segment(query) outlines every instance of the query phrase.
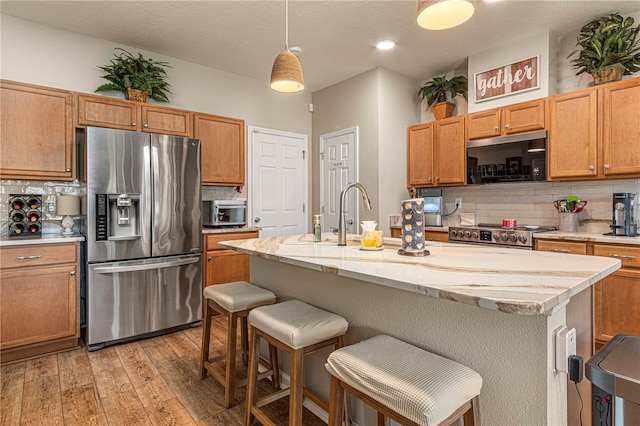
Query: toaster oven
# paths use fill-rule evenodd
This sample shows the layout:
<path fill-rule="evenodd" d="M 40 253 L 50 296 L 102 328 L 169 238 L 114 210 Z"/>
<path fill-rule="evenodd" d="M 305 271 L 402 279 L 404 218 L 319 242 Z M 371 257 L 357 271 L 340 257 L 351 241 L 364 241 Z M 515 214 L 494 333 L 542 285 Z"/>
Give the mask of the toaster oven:
<path fill-rule="evenodd" d="M 246 200 L 203 200 L 202 216 L 204 227 L 245 226 L 246 224 Z"/>

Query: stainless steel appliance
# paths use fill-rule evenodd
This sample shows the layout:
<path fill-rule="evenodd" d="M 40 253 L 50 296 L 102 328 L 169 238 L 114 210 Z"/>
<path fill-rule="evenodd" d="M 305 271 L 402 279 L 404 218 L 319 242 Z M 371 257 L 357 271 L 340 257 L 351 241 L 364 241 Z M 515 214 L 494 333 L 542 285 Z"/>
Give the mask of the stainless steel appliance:
<path fill-rule="evenodd" d="M 442 192 L 440 189 L 424 188 L 419 188 L 417 191 L 417 197 L 424 198 L 424 208 L 425 226 L 442 226 L 442 211 L 443 201 Z"/>
<path fill-rule="evenodd" d="M 202 249 L 201 226 L 201 153 L 199 140 L 152 134 L 89 127 L 81 138 L 79 151 L 86 154 L 86 222 L 85 226 L 87 270 L 87 320 L 86 339 L 89 350 L 98 349 L 108 344 L 169 330 L 201 321 L 201 256 Z"/>
<path fill-rule="evenodd" d="M 202 206 L 203 226 L 205 227 L 246 226 L 246 200 L 202 200 Z"/>
<path fill-rule="evenodd" d="M 506 228 L 499 224 L 485 224 L 481 223 L 476 226 L 470 227 L 449 227 L 449 240 L 452 242 L 460 242 L 509 247 L 522 248 L 532 250 L 534 246 L 533 234 L 537 232 L 550 231 L 558 230 L 556 227 L 520 226 L 513 228 Z"/>
<path fill-rule="evenodd" d="M 612 235 L 623 236 L 633 236 L 637 235 L 637 212 L 638 194 L 630 193 L 614 193 L 612 205 L 613 211 L 613 224 L 611 225 Z"/>
<path fill-rule="evenodd" d="M 478 184 L 531 181 L 546 181 L 546 154 L 547 132 L 543 131 L 532 132 L 479 140 L 466 141 L 467 167 L 467 184 Z"/>
<path fill-rule="evenodd" d="M 640 425 L 640 337 L 628 335 L 617 335 L 593 356 L 586 364 L 586 375 L 592 384 L 592 425 Z"/>

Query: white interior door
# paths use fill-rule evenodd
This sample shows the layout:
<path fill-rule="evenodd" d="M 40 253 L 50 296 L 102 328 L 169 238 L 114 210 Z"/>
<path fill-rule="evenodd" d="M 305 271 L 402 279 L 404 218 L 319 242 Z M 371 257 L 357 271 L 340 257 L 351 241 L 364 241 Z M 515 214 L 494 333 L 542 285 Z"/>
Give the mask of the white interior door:
<path fill-rule="evenodd" d="M 301 234 L 308 232 L 306 211 L 307 195 L 307 161 L 306 156 L 308 141 L 306 135 L 278 131 L 248 126 L 249 146 L 251 154 L 251 165 L 249 169 L 250 193 L 251 204 L 250 208 L 249 223 L 255 226 L 261 227 L 261 237 L 268 237 Z"/>
<path fill-rule="evenodd" d="M 322 216 L 322 228 L 328 232 L 337 230 L 339 218 L 339 199 L 342 188 L 349 183 L 357 181 L 357 160 L 358 126 L 320 136 L 320 200 Z M 358 234 L 358 205 L 357 201 L 358 191 L 352 189 L 347 195 L 345 206 L 345 212 L 347 228 L 347 233 Z"/>

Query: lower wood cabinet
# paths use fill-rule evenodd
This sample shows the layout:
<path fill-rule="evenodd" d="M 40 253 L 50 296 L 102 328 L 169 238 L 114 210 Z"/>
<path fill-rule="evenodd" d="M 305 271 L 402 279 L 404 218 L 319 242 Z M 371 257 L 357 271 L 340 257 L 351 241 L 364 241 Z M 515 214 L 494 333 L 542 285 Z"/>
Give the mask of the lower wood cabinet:
<path fill-rule="evenodd" d="M 425 231 L 425 241 L 448 242 L 449 240 L 448 231 L 442 230 L 444 231 Z M 402 228 L 390 228 L 391 237 L 398 238 L 402 237 Z"/>
<path fill-rule="evenodd" d="M 620 244 L 612 244 L 550 240 L 543 240 L 537 239 L 536 244 L 537 250 L 577 254 L 584 254 L 609 257 L 620 259 L 623 267 L 594 285 L 594 345 L 597 350 L 618 334 L 627 334 L 640 336 L 640 246 L 635 246 Z"/>
<path fill-rule="evenodd" d="M 79 250 L 78 244 L 29 245 L 1 249 L 0 288 L 0 317 L 0 351 L 2 363 L 6 362 L 78 346 L 80 334 L 79 307 Z"/>
<path fill-rule="evenodd" d="M 258 238 L 258 231 L 245 232 L 212 234 L 205 234 L 204 239 L 205 255 L 204 260 L 205 264 L 203 268 L 204 273 L 203 280 L 203 287 L 211 285 L 243 280 L 250 281 L 249 259 L 249 255 L 226 249 L 219 247 L 218 242 L 232 240 Z"/>

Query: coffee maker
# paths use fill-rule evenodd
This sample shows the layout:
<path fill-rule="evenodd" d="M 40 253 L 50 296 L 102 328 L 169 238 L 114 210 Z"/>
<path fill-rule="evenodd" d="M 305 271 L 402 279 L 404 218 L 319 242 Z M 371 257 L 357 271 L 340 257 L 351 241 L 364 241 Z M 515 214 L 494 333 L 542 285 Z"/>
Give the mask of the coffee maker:
<path fill-rule="evenodd" d="M 612 235 L 619 236 L 633 236 L 637 235 L 637 210 L 638 194 L 630 193 L 613 193 L 613 224 L 611 225 Z"/>

